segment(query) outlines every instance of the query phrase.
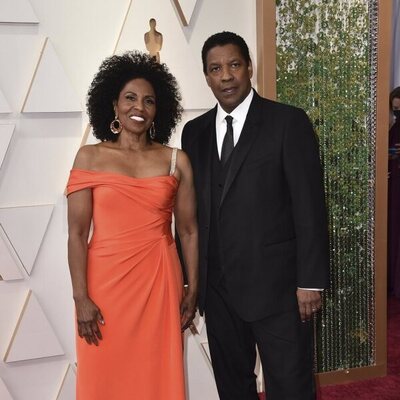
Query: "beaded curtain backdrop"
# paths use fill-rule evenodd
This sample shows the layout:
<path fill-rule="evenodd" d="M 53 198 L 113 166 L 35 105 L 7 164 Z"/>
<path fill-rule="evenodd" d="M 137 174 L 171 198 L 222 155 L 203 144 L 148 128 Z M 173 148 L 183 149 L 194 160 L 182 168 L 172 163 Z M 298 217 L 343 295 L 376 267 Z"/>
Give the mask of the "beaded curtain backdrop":
<path fill-rule="evenodd" d="M 316 322 L 316 350 L 315 359 L 317 372 L 323 372 L 374 365 L 375 361 L 374 256 L 375 141 L 376 135 L 375 109 L 376 105 L 377 29 L 377 0 L 339 0 L 335 1 L 307 0 L 277 0 L 277 93 L 279 101 L 299 106 L 306 110 L 319 137 L 321 156 L 324 168 L 324 175 L 330 234 L 331 288 L 324 292 L 324 307 Z"/>

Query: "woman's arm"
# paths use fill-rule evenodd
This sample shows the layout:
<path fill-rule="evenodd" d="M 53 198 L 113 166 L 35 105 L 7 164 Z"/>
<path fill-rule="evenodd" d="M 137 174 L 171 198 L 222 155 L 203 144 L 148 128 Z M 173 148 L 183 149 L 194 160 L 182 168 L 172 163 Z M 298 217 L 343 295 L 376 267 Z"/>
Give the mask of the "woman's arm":
<path fill-rule="evenodd" d="M 103 318 L 99 309 L 92 301 L 89 297 L 87 286 L 87 256 L 88 240 L 92 216 L 92 193 L 91 189 L 84 189 L 73 193 L 68 196 L 68 259 L 72 283 L 73 293 L 73 297 L 75 302 L 79 336 L 86 339 L 87 343 L 98 345 L 98 339 L 102 339 L 101 333 L 97 322 L 104 324 Z M 88 150 L 83 148 L 78 153 L 74 165 L 75 168 L 87 168 L 87 162 Z"/>
<path fill-rule="evenodd" d="M 183 151 L 178 151 L 177 166 L 180 177 L 179 187 L 177 193 L 174 213 L 175 215 L 176 227 L 180 240 L 182 252 L 188 285 L 181 307 L 181 318 L 182 330 L 185 330 L 191 323 L 195 315 L 198 290 L 198 235 L 195 193 L 192 170 L 189 159 Z"/>

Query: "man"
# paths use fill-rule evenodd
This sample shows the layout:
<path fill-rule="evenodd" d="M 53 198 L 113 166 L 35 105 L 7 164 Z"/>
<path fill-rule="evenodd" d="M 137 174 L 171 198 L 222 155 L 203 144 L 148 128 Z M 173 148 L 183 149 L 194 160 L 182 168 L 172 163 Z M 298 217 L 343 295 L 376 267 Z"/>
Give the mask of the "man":
<path fill-rule="evenodd" d="M 220 400 L 258 400 L 254 370 L 257 344 L 263 367 L 268 400 L 314 400 L 311 316 L 321 308 L 320 291 L 328 285 L 328 259 L 327 230 L 321 169 L 316 138 L 308 118 L 302 110 L 262 98 L 251 88 L 252 66 L 247 45 L 239 35 L 223 31 L 208 38 L 203 47 L 202 54 L 203 67 L 206 80 L 218 102 L 215 108 L 186 124 L 182 136 L 182 147 L 188 154 L 192 163 L 198 203 L 200 286 L 199 303 L 200 312 L 205 312 L 210 352 Z"/>

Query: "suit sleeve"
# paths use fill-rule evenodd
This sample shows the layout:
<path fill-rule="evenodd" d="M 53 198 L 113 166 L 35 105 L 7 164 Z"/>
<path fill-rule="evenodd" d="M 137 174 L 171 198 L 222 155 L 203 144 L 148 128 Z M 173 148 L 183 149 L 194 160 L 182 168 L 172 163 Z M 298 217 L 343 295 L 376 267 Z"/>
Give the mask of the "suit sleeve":
<path fill-rule="evenodd" d="M 183 128 L 181 138 L 181 149 L 187 153 L 188 140 L 190 136 L 189 130 L 191 129 L 192 121 L 190 121 L 186 123 Z"/>
<path fill-rule="evenodd" d="M 303 288 L 326 288 L 329 284 L 329 260 L 327 220 L 323 182 L 323 174 L 319 156 L 319 149 L 317 137 L 307 116 L 303 110 L 294 109 L 292 117 L 287 120 L 283 146 L 283 158 L 285 174 L 289 188 L 291 198 L 296 237 L 297 255 L 297 286 Z"/>

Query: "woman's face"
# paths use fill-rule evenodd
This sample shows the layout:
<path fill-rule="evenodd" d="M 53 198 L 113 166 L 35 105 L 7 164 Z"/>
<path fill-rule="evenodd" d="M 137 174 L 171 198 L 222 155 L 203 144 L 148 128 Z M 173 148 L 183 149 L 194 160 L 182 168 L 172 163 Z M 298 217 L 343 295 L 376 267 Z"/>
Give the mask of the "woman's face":
<path fill-rule="evenodd" d="M 137 78 L 126 83 L 120 93 L 117 101 L 114 106 L 115 112 L 125 131 L 139 135 L 147 132 L 149 129 L 156 115 L 156 99 L 154 90 L 151 84 L 146 80 L 142 78 Z"/>
<path fill-rule="evenodd" d="M 392 101 L 392 110 L 400 110 L 400 98 L 394 97 Z"/>

